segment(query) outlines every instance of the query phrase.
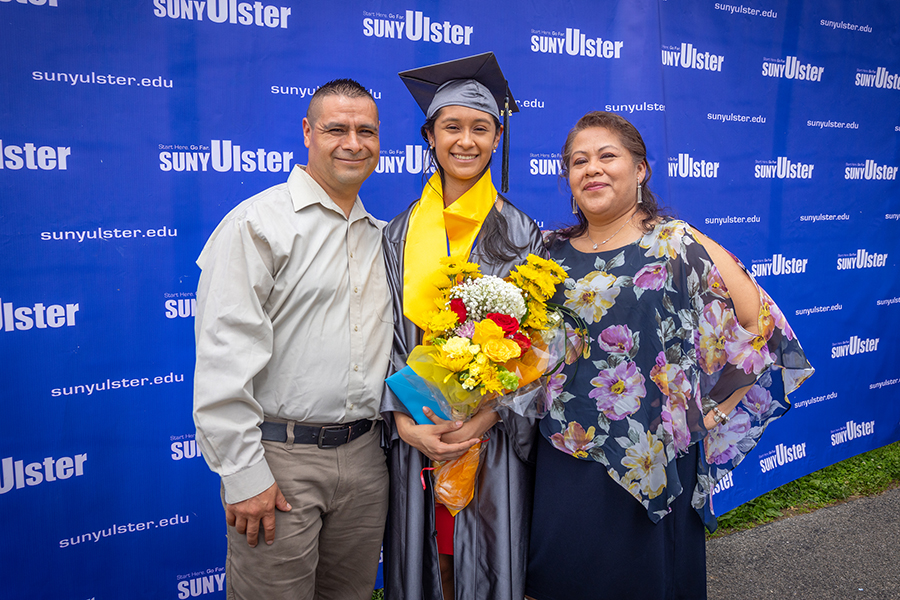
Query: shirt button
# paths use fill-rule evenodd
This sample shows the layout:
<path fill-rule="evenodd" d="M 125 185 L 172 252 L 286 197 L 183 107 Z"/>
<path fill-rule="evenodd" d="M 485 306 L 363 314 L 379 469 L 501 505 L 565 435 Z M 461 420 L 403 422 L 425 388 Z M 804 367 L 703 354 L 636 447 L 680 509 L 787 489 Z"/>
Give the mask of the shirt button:
<path fill-rule="evenodd" d="M 349 404 L 348 408 L 352 410 L 353 408 L 354 410 L 354 406 L 353 404 Z"/>
<path fill-rule="evenodd" d="M 350 252 L 349 255 L 350 258 L 353 258 L 354 256 L 353 252 Z"/>
<path fill-rule="evenodd" d="M 354 371 L 359 371 L 359 365 L 354 365 Z"/>
<path fill-rule="evenodd" d="M 358 293 L 358 287 L 354 287 L 354 293 Z"/>
<path fill-rule="evenodd" d="M 354 331 L 359 331 L 359 327 L 358 325 L 354 325 Z"/>

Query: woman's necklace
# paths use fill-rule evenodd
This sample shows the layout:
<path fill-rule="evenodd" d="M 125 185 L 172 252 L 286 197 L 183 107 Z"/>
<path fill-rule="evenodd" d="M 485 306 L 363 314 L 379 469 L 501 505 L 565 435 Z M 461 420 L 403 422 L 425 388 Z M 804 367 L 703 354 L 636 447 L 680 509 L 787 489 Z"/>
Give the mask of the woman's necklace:
<path fill-rule="evenodd" d="M 637 211 L 635 211 L 627 221 L 617 230 L 610 236 L 606 239 L 598 243 L 594 241 L 591 237 L 589 231 L 589 227 L 586 231 L 586 234 L 590 241 L 593 245 L 593 249 L 596 250 L 599 245 L 604 245 L 616 236 L 624 227 L 630 223 Z"/>

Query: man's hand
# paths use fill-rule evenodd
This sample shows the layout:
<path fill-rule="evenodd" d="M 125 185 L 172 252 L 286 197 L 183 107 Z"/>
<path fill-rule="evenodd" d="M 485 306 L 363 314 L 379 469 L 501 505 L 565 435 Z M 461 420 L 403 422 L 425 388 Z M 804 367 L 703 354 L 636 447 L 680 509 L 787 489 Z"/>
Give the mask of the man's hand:
<path fill-rule="evenodd" d="M 443 435 L 461 428 L 464 423 L 457 421 L 444 421 L 433 414 L 429 409 L 425 408 L 425 413 L 436 425 L 419 425 L 412 418 L 405 414 L 397 412 L 393 414 L 398 433 L 405 442 L 414 447 L 432 460 L 439 461 L 452 460 L 461 456 L 472 446 L 478 442 L 481 438 L 473 438 L 457 443 L 445 443 L 442 439 Z"/>
<path fill-rule="evenodd" d="M 266 490 L 258 495 L 235 504 L 226 504 L 225 509 L 228 526 L 234 526 L 239 534 L 246 535 L 248 546 L 255 547 L 257 546 L 261 521 L 266 542 L 269 546 L 274 542 L 275 532 L 275 509 L 285 512 L 290 511 L 291 507 L 279 489 L 276 482 Z"/>

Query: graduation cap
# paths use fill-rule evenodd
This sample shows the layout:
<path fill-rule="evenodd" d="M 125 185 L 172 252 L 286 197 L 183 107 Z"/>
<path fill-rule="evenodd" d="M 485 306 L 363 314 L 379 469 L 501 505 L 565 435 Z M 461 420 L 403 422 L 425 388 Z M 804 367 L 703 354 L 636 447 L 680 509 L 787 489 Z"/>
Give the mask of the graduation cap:
<path fill-rule="evenodd" d="M 454 105 L 463 106 L 486 112 L 498 119 L 502 118 L 504 131 L 502 157 L 502 177 L 501 192 L 508 192 L 509 129 L 508 124 L 508 114 L 519 111 L 493 52 L 481 54 L 400 72 L 399 75 L 426 116 L 430 118 L 442 107 Z"/>

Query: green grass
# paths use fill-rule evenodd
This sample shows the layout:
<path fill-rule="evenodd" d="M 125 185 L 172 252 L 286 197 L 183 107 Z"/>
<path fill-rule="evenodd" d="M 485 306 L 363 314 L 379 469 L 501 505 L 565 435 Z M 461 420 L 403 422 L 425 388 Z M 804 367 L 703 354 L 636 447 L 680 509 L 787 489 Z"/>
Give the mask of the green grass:
<path fill-rule="evenodd" d="M 859 497 L 876 495 L 893 488 L 900 487 L 900 441 L 842 461 L 784 485 L 742 505 L 718 518 L 719 527 L 716 533 L 707 537 L 714 538 L 744 530 L 785 517 L 804 513 Z"/>

